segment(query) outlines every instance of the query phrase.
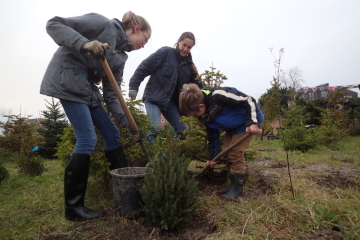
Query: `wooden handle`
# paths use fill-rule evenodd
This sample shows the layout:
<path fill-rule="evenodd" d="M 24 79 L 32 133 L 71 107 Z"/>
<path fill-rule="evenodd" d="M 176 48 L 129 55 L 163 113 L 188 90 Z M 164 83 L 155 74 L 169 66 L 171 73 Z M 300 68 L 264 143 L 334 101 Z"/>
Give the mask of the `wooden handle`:
<path fill-rule="evenodd" d="M 138 130 L 138 128 L 128 107 L 126 104 L 126 103 L 118 85 L 106 59 L 104 58 L 105 59 L 100 58 L 101 65 L 102 65 L 110 82 L 123 110 L 129 122 L 131 128 L 134 132 Z"/>
<path fill-rule="evenodd" d="M 217 162 L 220 158 L 221 157 L 228 153 L 230 150 L 243 141 L 251 135 L 250 133 L 246 133 L 245 135 L 236 141 L 228 147 L 221 152 L 214 158 L 210 161 L 213 162 Z M 194 177 L 198 177 L 205 173 L 209 168 L 211 166 L 207 165 Z"/>
<path fill-rule="evenodd" d="M 130 111 L 127 105 L 119 87 L 111 70 L 107 61 L 105 57 L 101 58 L 99 58 L 102 66 L 103 67 L 113 89 L 125 114 L 129 122 L 129 124 L 133 132 L 137 132 L 138 128 Z M 142 140 L 140 140 L 140 144 L 143 151 L 148 162 L 153 163 L 147 150 Z"/>

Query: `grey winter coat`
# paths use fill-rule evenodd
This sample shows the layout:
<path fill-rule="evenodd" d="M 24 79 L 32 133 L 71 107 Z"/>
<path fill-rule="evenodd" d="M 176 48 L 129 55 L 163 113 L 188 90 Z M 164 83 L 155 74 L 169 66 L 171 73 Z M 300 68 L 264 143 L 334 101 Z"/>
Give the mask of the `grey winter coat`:
<path fill-rule="evenodd" d="M 81 46 L 85 43 L 91 40 L 97 40 L 101 42 L 110 44 L 110 48 L 106 50 L 106 58 L 119 86 L 122 81 L 123 72 L 125 63 L 128 57 L 124 51 L 131 51 L 131 44 L 124 31 L 125 27 L 119 20 L 115 19 L 111 20 L 99 14 L 91 13 L 82 16 L 69 18 L 55 17 L 49 20 L 46 27 L 48 33 L 59 46 L 49 64 L 42 81 L 40 93 L 46 95 L 60 99 L 83 103 L 93 107 L 100 106 L 100 102 L 102 98 L 100 91 L 96 84 L 102 81 L 103 91 L 103 97 L 108 108 L 114 117 L 121 125 L 125 126 L 128 122 L 99 60 L 80 52 Z"/>
<path fill-rule="evenodd" d="M 129 90 L 138 90 L 140 85 L 144 78 L 151 75 L 148 81 L 144 92 L 143 99 L 144 101 L 148 101 L 159 106 L 161 109 L 166 111 L 170 101 L 178 97 L 182 85 L 186 83 L 195 83 L 202 87 L 199 81 L 195 80 L 196 74 L 191 73 L 190 65 L 194 63 L 187 57 L 181 58 L 179 53 L 174 48 L 168 47 L 162 47 L 152 54 L 146 59 L 142 61 L 131 78 L 129 84 Z M 173 97 L 174 93 L 178 96 Z"/>

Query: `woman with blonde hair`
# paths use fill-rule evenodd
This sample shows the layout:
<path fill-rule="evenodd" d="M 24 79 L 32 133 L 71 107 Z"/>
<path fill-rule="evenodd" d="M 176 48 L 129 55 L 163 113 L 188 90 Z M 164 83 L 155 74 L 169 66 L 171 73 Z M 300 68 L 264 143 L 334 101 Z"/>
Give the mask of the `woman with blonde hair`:
<path fill-rule="evenodd" d="M 48 66 L 42 81 L 40 93 L 59 99 L 69 120 L 73 127 L 76 135 L 76 145 L 74 151 L 69 155 L 65 171 L 64 181 L 65 209 L 65 218 L 72 221 L 80 221 L 104 216 L 105 211 L 95 211 L 84 207 L 84 200 L 86 189 L 91 155 L 94 150 L 97 141 L 94 126 L 98 129 L 103 138 L 105 155 L 109 163 L 110 170 L 128 166 L 119 140 L 120 134 L 119 130 L 111 120 L 101 103 L 102 98 L 104 98 L 107 108 L 115 119 L 124 127 L 129 125 L 124 113 L 98 58 L 102 55 L 106 55 L 106 58 L 119 86 L 122 80 L 125 63 L 128 57 L 126 53 L 143 48 L 150 38 L 152 32 L 149 23 L 142 17 L 129 11 L 124 14 L 122 21 L 115 18 L 109 19 L 97 13 L 92 13 L 80 16 L 66 18 L 57 16 L 49 20 L 46 27 L 48 33 L 59 46 Z M 103 96 L 96 85 L 102 81 Z M 131 132 L 133 139 L 138 139 L 140 134 Z"/>

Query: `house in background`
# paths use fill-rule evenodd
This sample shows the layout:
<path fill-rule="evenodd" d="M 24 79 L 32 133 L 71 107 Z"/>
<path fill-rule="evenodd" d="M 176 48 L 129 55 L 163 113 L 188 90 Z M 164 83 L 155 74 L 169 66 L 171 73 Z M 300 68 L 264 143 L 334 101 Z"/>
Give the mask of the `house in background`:
<path fill-rule="evenodd" d="M 303 92 L 303 98 L 306 100 L 316 100 L 320 98 L 326 98 L 329 92 L 329 91 L 333 91 L 336 89 L 338 89 L 344 92 L 345 92 L 344 98 L 356 98 L 358 97 L 358 93 L 351 90 L 349 90 L 349 86 L 342 86 L 330 87 L 328 83 L 309 88 L 307 87 L 299 89 L 298 91 Z M 356 88 L 358 87 L 357 85 Z"/>
<path fill-rule="evenodd" d="M 28 124 L 35 124 L 36 129 L 40 128 L 41 126 L 42 128 L 42 122 L 43 122 L 47 119 L 43 118 L 37 118 L 33 119 L 26 119 L 22 122 Z"/>

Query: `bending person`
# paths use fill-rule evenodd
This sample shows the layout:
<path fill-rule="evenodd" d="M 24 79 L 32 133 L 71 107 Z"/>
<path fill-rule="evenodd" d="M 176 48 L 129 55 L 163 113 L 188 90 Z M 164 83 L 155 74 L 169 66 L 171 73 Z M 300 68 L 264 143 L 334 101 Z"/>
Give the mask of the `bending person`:
<path fill-rule="evenodd" d="M 128 122 L 112 87 L 98 59 L 101 55 L 106 53 L 107 60 L 119 86 L 122 81 L 124 66 L 128 56 L 124 53 L 143 48 L 151 36 L 151 28 L 149 24 L 144 18 L 129 11 L 125 13 L 121 22 L 117 19 L 109 19 L 101 15 L 94 13 L 87 14 L 82 16 L 66 18 L 56 16 L 48 21 L 46 28 L 47 32 L 59 46 L 48 66 L 41 84 L 40 93 L 59 99 L 70 122 L 74 128 L 76 136 L 76 145 L 74 151 L 69 156 L 65 170 L 64 183 L 65 207 L 65 218 L 72 221 L 80 221 L 100 217 L 106 213 L 102 211 L 95 211 L 84 207 L 84 200 L 86 189 L 91 155 L 95 148 L 97 140 L 94 125 L 100 132 L 104 141 L 105 156 L 110 164 L 110 170 L 128 166 L 119 140 L 120 134 L 119 130 L 111 120 L 101 103 L 103 97 L 108 108 L 114 118 L 124 127 L 128 126 Z M 103 95 L 102 96 L 96 84 L 102 81 Z M 140 134 L 133 133 L 132 138 L 136 140 Z"/>

